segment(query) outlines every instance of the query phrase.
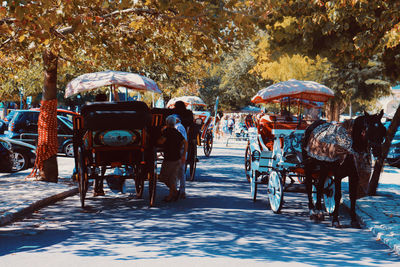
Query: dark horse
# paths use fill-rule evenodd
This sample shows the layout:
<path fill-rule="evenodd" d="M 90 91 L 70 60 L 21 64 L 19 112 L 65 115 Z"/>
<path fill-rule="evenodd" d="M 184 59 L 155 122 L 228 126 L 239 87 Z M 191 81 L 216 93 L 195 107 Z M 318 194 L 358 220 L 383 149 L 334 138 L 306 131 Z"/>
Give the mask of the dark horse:
<path fill-rule="evenodd" d="M 360 226 L 356 218 L 355 207 L 360 174 L 363 170 L 358 163 L 357 159 L 370 157 L 371 149 L 374 156 L 378 157 L 381 153 L 381 146 L 387 131 L 380 121 L 383 115 L 383 110 L 378 114 L 370 115 L 365 112 L 365 114 L 347 122 L 348 128 L 341 125 L 335 136 L 329 136 L 328 132 L 323 132 L 325 140 L 347 144 L 347 149 L 337 149 L 332 146 L 327 149 L 322 149 L 317 142 L 315 154 L 309 152 L 317 132 L 323 130 L 327 127 L 336 127 L 336 124 L 331 124 L 321 120 L 315 122 L 306 129 L 302 144 L 302 148 L 303 160 L 306 178 L 305 180 L 309 203 L 308 204 L 310 211 L 310 218 L 317 220 L 324 220 L 322 209 L 321 198 L 325 181 L 328 176 L 333 176 L 335 187 L 335 207 L 332 216 L 332 226 L 340 227 L 338 215 L 339 206 L 341 198 L 341 180 L 345 177 L 349 177 L 349 192 L 351 204 L 351 226 L 358 229 Z M 330 160 L 319 156 L 318 153 L 322 153 L 330 150 L 333 155 L 338 151 L 339 156 Z M 314 207 L 312 199 L 312 185 L 313 179 L 316 179 L 317 195 L 317 200 Z M 338 132 L 342 132 L 342 137 L 339 133 Z"/>

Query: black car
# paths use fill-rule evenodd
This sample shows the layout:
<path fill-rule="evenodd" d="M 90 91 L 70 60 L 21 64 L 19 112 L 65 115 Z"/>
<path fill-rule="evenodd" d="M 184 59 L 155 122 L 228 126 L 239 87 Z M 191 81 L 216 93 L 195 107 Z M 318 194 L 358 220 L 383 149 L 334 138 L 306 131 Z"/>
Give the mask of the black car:
<path fill-rule="evenodd" d="M 11 144 L 5 140 L 4 141 L 1 137 L 0 140 L 0 172 L 11 172 L 12 170 L 12 151 Z"/>
<path fill-rule="evenodd" d="M 396 132 L 392 140 L 387 157 L 386 158 L 387 163 L 392 166 L 399 167 L 400 169 L 400 127 L 399 127 Z M 389 127 L 390 123 L 391 122 L 387 122 L 383 125 L 387 128 Z"/>
<path fill-rule="evenodd" d="M 0 156 L 1 160 L 0 165 L 0 172 L 15 172 L 29 168 L 33 166 L 36 158 L 36 147 L 30 144 L 16 140 L 9 139 L 4 137 L 0 137 Z"/>
<path fill-rule="evenodd" d="M 39 110 L 17 110 L 11 121 L 9 123 L 8 127 L 8 131 L 4 131 L 6 136 L 11 139 L 23 141 L 33 145 L 37 145 L 38 135 L 38 126 Z M 72 122 L 66 118 L 61 116 L 57 116 L 57 121 L 58 146 L 58 152 L 66 154 L 68 156 L 73 157 L 72 140 L 73 135 L 73 131 Z"/>

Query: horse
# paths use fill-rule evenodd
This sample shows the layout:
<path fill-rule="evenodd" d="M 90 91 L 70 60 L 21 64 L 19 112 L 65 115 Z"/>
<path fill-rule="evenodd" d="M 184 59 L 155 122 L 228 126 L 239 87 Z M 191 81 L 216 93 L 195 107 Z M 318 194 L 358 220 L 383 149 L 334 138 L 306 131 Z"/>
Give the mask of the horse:
<path fill-rule="evenodd" d="M 386 133 L 386 129 L 381 122 L 383 114 L 383 109 L 381 112 L 376 114 L 371 115 L 366 112 L 362 115 L 352 120 L 345 121 L 343 124 L 331 123 L 321 120 L 315 122 L 306 129 L 302 142 L 302 152 L 305 175 L 305 181 L 308 198 L 308 205 L 310 212 L 310 219 L 318 221 L 324 220 L 321 201 L 325 181 L 329 175 L 333 177 L 335 189 L 335 206 L 332 216 L 332 226 L 339 228 L 341 227 L 339 220 L 339 206 L 341 198 L 341 182 L 343 178 L 349 177 L 349 191 L 351 206 L 350 212 L 351 218 L 351 227 L 356 228 L 361 228 L 356 216 L 355 208 L 360 177 L 361 174 L 365 174 L 370 175 L 365 166 L 360 166 L 360 162 L 370 159 L 371 151 L 376 158 L 381 155 L 382 144 Z M 314 207 L 312 195 L 312 185 L 313 179 L 316 179 L 317 195 L 317 200 Z"/>

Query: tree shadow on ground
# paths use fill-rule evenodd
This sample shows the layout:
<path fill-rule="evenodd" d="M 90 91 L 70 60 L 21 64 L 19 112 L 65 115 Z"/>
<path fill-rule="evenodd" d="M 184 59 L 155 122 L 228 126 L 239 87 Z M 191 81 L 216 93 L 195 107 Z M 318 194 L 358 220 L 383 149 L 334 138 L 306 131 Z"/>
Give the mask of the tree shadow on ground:
<path fill-rule="evenodd" d="M 206 164 L 198 169 L 201 180 L 187 184 L 188 198 L 167 204 L 160 199 L 168 193 L 164 185 L 158 185 L 156 207 L 149 208 L 146 189 L 143 201 L 119 195 L 108 195 L 104 197 L 87 197 L 87 209 L 81 209 L 78 197 L 69 198 L 32 216 L 45 219 L 47 224 L 60 224 L 67 230 L 58 233 L 61 237 L 53 237 L 55 242 L 44 243 L 39 249 L 31 248 L 32 252 L 51 250 L 45 247 L 58 243 L 58 251 L 72 254 L 83 257 L 101 256 L 123 261 L 180 257 L 190 257 L 248 259 L 263 262 L 277 261 L 299 263 L 320 266 L 359 266 L 384 265 L 399 262 L 399 257 L 388 254 L 389 250 L 385 245 L 378 243 L 368 231 L 356 229 L 336 229 L 329 226 L 329 221 L 317 224 L 309 221 L 305 194 L 289 193 L 285 195 L 284 209 L 281 214 L 275 214 L 268 208 L 265 191 L 260 190 L 259 201 L 253 202 L 249 197 L 249 183 L 238 181 L 242 174 L 242 168 L 228 167 L 232 164 L 238 165 L 240 158 L 237 153 L 233 155 L 234 162 L 226 163 L 222 160 L 217 162 L 218 167 L 210 167 Z M 3 253 L 13 253 L 16 249 L 16 245 L 8 245 L 5 239 Z M 38 244 L 43 236 L 37 235 L 30 237 L 31 242 Z"/>

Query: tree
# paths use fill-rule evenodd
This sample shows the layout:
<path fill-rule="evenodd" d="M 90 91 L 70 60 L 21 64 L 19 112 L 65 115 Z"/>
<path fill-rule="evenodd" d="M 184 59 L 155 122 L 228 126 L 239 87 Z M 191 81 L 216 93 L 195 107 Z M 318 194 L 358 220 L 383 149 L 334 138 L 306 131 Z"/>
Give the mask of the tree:
<path fill-rule="evenodd" d="M 161 81 L 173 73 L 179 65 L 186 67 L 189 60 L 200 60 L 215 61 L 221 52 L 229 50 L 237 41 L 245 38 L 253 32 L 254 24 L 252 20 L 260 15 L 252 1 L 239 1 L 233 0 L 221 2 L 212 1 L 148 0 L 139 1 L 79 0 L 52 0 L 34 1 L 8 0 L 2 2 L 0 9 L 0 60 L 6 63 L 8 69 L 26 67 L 41 59 L 36 55 L 42 55 L 44 70 L 43 101 L 56 100 L 59 62 L 69 62 L 73 64 L 84 58 L 83 70 L 91 71 L 100 66 L 121 70 L 128 69 L 134 71 L 148 70 L 149 66 L 156 65 L 151 77 Z M 50 164 L 44 164 L 42 176 L 49 181 L 57 174 L 48 170 L 57 170 L 54 154 Z M 8 80 L 7 73 L 0 73 L 0 80 Z"/>
<path fill-rule="evenodd" d="M 310 56 L 318 55 L 325 57 L 338 69 L 350 67 L 362 69 L 374 56 L 379 56 L 379 61 L 383 62 L 385 76 L 393 81 L 399 79 L 398 61 L 400 45 L 400 2 L 395 0 L 387 1 L 382 0 L 372 1 L 359 0 L 345 1 L 327 1 L 318 0 L 314 1 L 292 1 L 288 2 L 274 1 L 269 13 L 266 29 L 271 38 L 272 47 L 273 51 L 293 53 L 300 53 Z M 396 112 L 388 131 L 387 138 L 383 147 L 383 156 L 378 159 L 370 182 L 369 195 L 375 195 L 381 170 L 394 133 L 400 123 L 400 112 Z M 288 25 L 281 24 L 285 19 L 290 20 Z"/>
<path fill-rule="evenodd" d="M 217 96 L 219 96 L 220 106 L 222 109 L 231 111 L 234 110 L 238 110 L 243 107 L 250 104 L 250 100 L 262 87 L 267 85 L 267 82 L 262 79 L 259 75 L 254 75 L 251 71 L 256 63 L 252 53 L 255 46 L 253 42 L 246 42 L 245 49 L 236 49 L 229 53 L 225 53 L 221 62 L 210 67 L 209 76 L 202 81 L 202 86 L 200 89 L 200 94 L 209 105 L 213 105 Z"/>

